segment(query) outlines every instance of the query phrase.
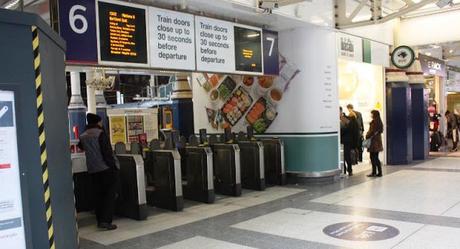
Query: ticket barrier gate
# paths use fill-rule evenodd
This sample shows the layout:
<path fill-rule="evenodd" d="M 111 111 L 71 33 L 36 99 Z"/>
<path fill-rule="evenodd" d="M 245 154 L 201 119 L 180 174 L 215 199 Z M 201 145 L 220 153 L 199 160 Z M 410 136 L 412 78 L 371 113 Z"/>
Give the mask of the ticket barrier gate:
<path fill-rule="evenodd" d="M 264 144 L 265 172 L 265 180 L 267 185 L 284 185 L 287 183 L 286 176 L 284 152 L 284 144 L 282 140 L 274 138 L 275 139 L 264 139 L 260 141 Z"/>
<path fill-rule="evenodd" d="M 241 163 L 241 176 L 242 188 L 261 191 L 265 190 L 265 173 L 264 146 L 262 142 L 256 141 L 239 141 L 238 144 L 240 149 Z"/>
<path fill-rule="evenodd" d="M 120 163 L 120 169 L 119 173 L 120 177 L 119 191 L 119 196 L 117 200 L 116 209 L 117 214 L 126 217 L 137 220 L 145 220 L 148 214 L 146 200 L 144 163 L 143 158 L 139 155 L 121 154 L 123 155 L 116 155 Z"/>
<path fill-rule="evenodd" d="M 155 150 L 153 151 L 146 152 L 146 167 L 145 169 L 147 177 L 147 204 L 149 205 L 171 210 L 176 211 L 181 211 L 184 205 L 183 201 L 181 165 L 181 156 L 177 150 Z"/>
<path fill-rule="evenodd" d="M 234 144 L 217 143 L 211 145 L 213 152 L 214 175 L 215 177 L 214 184 L 215 192 L 219 194 L 234 196 L 241 196 L 241 177 L 240 154 L 240 149 L 238 145 Z"/>
<path fill-rule="evenodd" d="M 184 198 L 200 202 L 209 203 L 213 203 L 215 200 L 214 186 L 213 153 L 210 147 L 192 146 L 186 146 L 183 151 L 182 164 Z"/>

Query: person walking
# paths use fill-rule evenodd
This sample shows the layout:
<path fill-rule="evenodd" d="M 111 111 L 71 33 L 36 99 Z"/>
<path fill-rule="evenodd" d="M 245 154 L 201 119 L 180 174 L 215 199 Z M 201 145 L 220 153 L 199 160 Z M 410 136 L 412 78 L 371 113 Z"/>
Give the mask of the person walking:
<path fill-rule="evenodd" d="M 88 172 L 91 176 L 93 182 L 93 186 L 95 194 L 95 211 L 98 224 L 98 228 L 106 230 L 113 230 L 118 227 L 112 223 L 115 207 L 115 203 L 117 192 L 118 176 L 119 164 L 113 152 L 111 144 L 107 135 L 103 129 L 101 117 L 95 114 L 89 113 L 87 115 L 87 125 L 86 130 L 80 137 L 80 142 L 78 146 L 85 151 L 87 167 Z"/>
<path fill-rule="evenodd" d="M 445 116 L 447 120 L 447 137 L 452 139 L 453 146 L 452 147 L 451 152 L 453 152 L 457 151 L 457 146 L 459 137 L 458 130 L 458 121 L 456 115 L 448 110 L 445 112 Z"/>
<path fill-rule="evenodd" d="M 355 113 L 357 118 L 358 126 L 360 133 L 359 132 L 358 149 L 358 158 L 357 156 L 358 162 L 362 162 L 363 160 L 363 150 L 362 143 L 364 139 L 363 135 L 364 133 L 364 124 L 363 120 L 362 115 L 361 113 L 355 110 L 354 111 L 354 107 L 352 104 L 348 104 L 347 107 L 347 108 L 349 112 L 353 112 Z"/>
<path fill-rule="evenodd" d="M 383 175 L 381 162 L 379 158 L 379 153 L 383 151 L 383 147 L 382 138 L 381 134 L 383 133 L 383 123 L 380 116 L 380 112 L 376 110 L 371 111 L 372 119 L 371 124 L 370 122 L 370 127 L 365 137 L 367 139 L 371 139 L 370 145 L 368 149 L 370 156 L 372 167 L 372 173 L 367 177 L 380 177 Z"/>
<path fill-rule="evenodd" d="M 345 116 L 344 114 L 341 114 L 341 139 L 344 149 L 344 174 L 348 173 L 349 177 L 353 175 L 353 171 L 352 167 L 354 163 L 357 159 L 357 149 L 359 144 L 358 139 L 359 141 L 359 127 L 356 115 L 354 112 L 350 112 L 349 116 Z"/>

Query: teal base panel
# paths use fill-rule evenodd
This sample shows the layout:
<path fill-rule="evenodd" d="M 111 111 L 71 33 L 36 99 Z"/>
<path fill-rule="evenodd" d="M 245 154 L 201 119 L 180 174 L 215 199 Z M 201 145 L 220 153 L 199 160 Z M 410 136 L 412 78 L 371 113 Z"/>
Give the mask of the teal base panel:
<path fill-rule="evenodd" d="M 284 142 L 285 148 L 285 163 L 287 172 L 300 173 L 300 174 L 304 173 L 308 174 L 339 170 L 339 154 L 338 135 L 332 135 L 330 136 L 317 136 L 281 137 Z"/>

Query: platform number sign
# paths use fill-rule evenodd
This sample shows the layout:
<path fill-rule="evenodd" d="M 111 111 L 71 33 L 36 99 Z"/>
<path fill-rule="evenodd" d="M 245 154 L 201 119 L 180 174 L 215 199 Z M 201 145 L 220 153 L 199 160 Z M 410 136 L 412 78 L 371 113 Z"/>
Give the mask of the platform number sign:
<path fill-rule="evenodd" d="M 81 63 L 98 63 L 97 48 L 96 17 L 95 0 L 59 0 L 59 31 L 61 36 L 65 39 L 67 44 L 66 61 Z"/>
<path fill-rule="evenodd" d="M 88 22 L 85 16 L 83 15 L 85 14 L 87 9 L 85 6 L 79 5 L 75 5 L 70 8 L 69 15 L 69 23 L 72 30 L 73 31 L 78 34 L 83 34 L 87 32 L 88 28 Z M 82 14 L 77 14 L 77 10 L 78 11 L 82 12 Z"/>
<path fill-rule="evenodd" d="M 279 62 L 278 39 L 278 32 L 263 30 L 263 48 L 264 54 L 263 52 L 264 58 L 264 74 L 269 75 L 278 75 L 279 73 Z"/>

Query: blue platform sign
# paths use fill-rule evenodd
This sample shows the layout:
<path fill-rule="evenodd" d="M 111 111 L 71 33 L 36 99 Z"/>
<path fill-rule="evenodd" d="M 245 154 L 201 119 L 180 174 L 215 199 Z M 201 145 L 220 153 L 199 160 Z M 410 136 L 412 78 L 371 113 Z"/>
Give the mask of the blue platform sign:
<path fill-rule="evenodd" d="M 264 60 L 264 74 L 267 75 L 279 75 L 279 61 L 278 38 L 278 32 L 273 31 L 263 30 L 263 48 L 264 54 L 263 52 Z"/>
<path fill-rule="evenodd" d="M 81 63 L 98 63 L 97 47 L 96 18 L 95 0 L 59 0 L 59 27 L 60 35 L 64 38 L 67 43 L 66 61 Z"/>

